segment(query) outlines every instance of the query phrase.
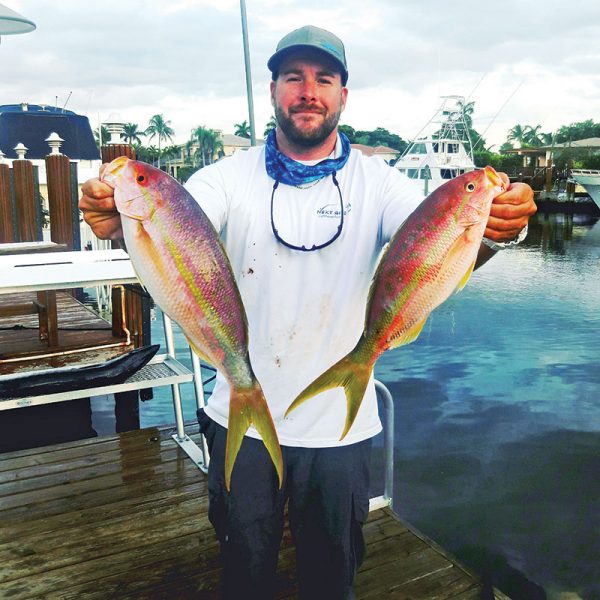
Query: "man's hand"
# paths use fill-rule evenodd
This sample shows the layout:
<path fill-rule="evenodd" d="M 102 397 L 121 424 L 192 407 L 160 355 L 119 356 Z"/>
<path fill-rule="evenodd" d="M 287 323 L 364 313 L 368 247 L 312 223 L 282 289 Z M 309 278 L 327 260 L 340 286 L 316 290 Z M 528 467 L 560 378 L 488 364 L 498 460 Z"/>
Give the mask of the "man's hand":
<path fill-rule="evenodd" d="M 83 213 L 84 219 L 98 238 L 116 240 L 123 238 L 120 215 L 116 208 L 114 200 L 114 189 L 101 181 L 96 177 L 85 182 L 82 186 L 82 196 L 79 202 L 79 208 Z M 101 176 L 107 165 L 102 165 L 100 169 L 100 176 Z"/>
<path fill-rule="evenodd" d="M 510 184 L 508 176 L 503 173 L 499 173 L 506 185 L 506 191 L 494 198 L 485 231 L 484 236 L 495 242 L 508 242 L 515 239 L 527 224 L 529 219 L 537 210 L 533 197 L 533 190 L 529 185 L 522 183 L 516 183 Z"/>

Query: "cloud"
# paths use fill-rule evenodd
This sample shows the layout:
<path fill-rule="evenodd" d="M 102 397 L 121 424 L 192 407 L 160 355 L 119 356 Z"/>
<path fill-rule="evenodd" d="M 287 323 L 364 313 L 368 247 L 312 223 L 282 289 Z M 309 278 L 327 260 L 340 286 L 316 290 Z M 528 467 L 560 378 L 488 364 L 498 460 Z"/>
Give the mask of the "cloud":
<path fill-rule="evenodd" d="M 351 0 L 326 5 L 316 0 L 247 0 L 247 10 L 257 128 L 259 135 L 271 114 L 266 63 L 282 34 L 307 22 L 330 29 L 345 40 L 349 65 L 350 99 L 344 120 L 359 130 L 383 125 L 406 138 L 412 137 L 435 111 L 439 94 L 471 94 L 476 103 L 475 124 L 480 131 L 487 129 L 488 143 L 502 144 L 507 130 L 516 123 L 541 124 L 545 132 L 577 120 L 597 117 L 600 93 L 600 51 L 595 43 L 600 33 L 600 4 L 591 0 L 578 2 L 578 17 L 554 0 L 538 11 L 533 4 L 509 0 L 499 10 L 496 5 L 467 0 L 451 11 L 441 0 L 407 1 L 376 0 L 368 3 Z M 37 30 L 27 35 L 4 37 L 0 49 L 2 72 L 1 103 L 31 102 L 63 105 L 70 91 L 69 108 L 88 114 L 94 121 L 116 111 L 144 126 L 151 115 L 161 111 L 173 123 L 178 141 L 185 141 L 191 128 L 200 123 L 231 132 L 235 123 L 248 118 L 239 4 L 236 0 L 178 0 L 167 3 L 151 0 L 87 2 L 72 0 L 50 3 L 40 0 L 5 0 L 6 4 L 36 22 Z"/>

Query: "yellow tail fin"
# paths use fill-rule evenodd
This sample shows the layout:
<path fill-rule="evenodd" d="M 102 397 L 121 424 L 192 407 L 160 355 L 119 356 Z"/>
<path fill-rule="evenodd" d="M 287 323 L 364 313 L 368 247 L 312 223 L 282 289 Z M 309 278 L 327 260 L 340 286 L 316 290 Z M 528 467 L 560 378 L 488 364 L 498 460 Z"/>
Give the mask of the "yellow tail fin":
<path fill-rule="evenodd" d="M 280 446 L 274 424 L 260 385 L 256 382 L 253 388 L 237 389 L 231 388 L 228 429 L 225 458 L 225 481 L 227 490 L 230 490 L 232 469 L 246 432 L 252 423 L 261 436 L 274 464 L 279 480 L 280 489 L 283 481 L 283 460 Z"/>
<path fill-rule="evenodd" d="M 353 351 L 339 361 L 316 379 L 307 387 L 298 396 L 287 409 L 285 416 L 307 400 L 316 395 L 327 390 L 343 386 L 347 402 L 347 415 L 344 429 L 340 440 L 346 436 L 355 419 L 359 409 L 373 369 L 373 363 L 364 364 L 364 360 L 358 360 L 358 353 Z"/>

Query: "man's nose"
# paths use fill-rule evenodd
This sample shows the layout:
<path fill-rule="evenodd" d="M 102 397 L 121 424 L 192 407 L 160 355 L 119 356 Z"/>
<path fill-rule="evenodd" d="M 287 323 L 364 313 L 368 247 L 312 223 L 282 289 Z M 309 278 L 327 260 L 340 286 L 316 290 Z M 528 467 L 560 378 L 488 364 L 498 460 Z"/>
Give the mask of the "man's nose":
<path fill-rule="evenodd" d="M 301 96 L 303 101 L 312 101 L 316 100 L 316 86 L 314 81 L 307 79 L 305 79 L 301 91 Z"/>

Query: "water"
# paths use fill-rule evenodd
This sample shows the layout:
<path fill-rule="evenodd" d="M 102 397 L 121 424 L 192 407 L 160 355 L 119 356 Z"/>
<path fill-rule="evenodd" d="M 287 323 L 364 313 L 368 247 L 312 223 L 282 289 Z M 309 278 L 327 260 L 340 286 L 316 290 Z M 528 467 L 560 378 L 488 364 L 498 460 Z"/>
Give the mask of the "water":
<path fill-rule="evenodd" d="M 501 253 L 474 274 L 466 288 L 433 313 L 416 343 L 384 354 L 376 366 L 376 376 L 388 386 L 395 399 L 395 510 L 405 519 L 461 559 L 514 599 L 600 599 L 599 569 L 600 559 L 600 421 L 598 336 L 600 329 L 600 223 L 587 216 L 537 215 L 530 226 L 530 236 L 519 248 Z M 165 387 L 141 407 L 142 427 L 174 422 L 170 393 Z M 113 414 L 110 402 L 95 403 L 94 427 L 102 433 Z M 194 419 L 195 406 L 191 385 L 182 386 L 185 419 Z M 182 336 L 177 335 L 180 356 L 187 361 Z M 154 340 L 162 338 L 158 320 Z"/>

